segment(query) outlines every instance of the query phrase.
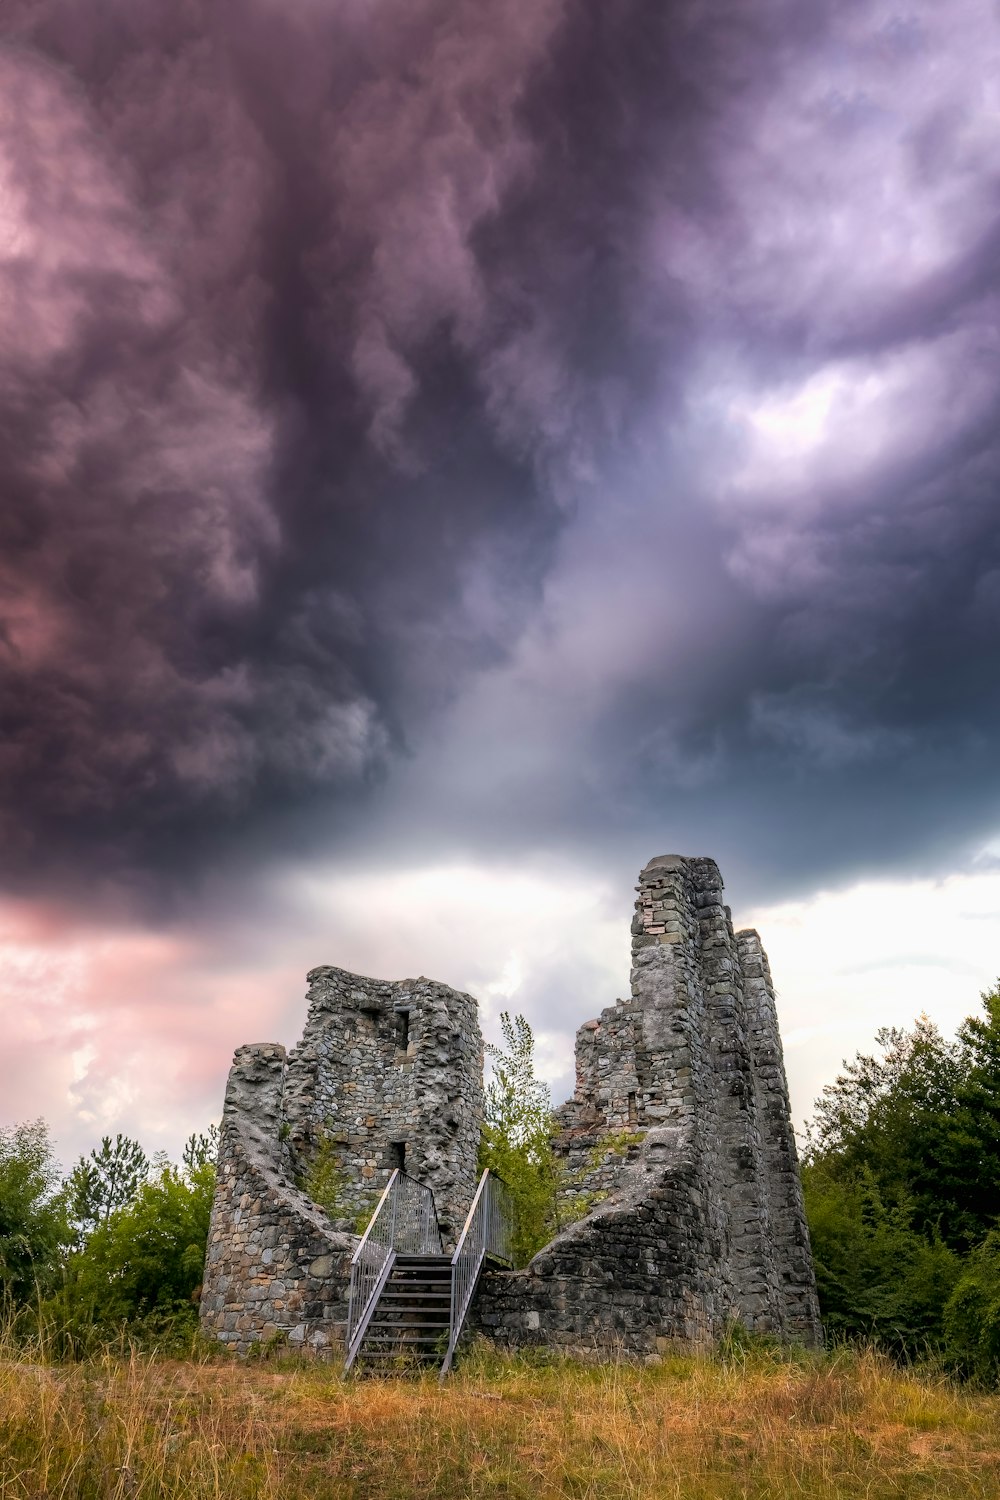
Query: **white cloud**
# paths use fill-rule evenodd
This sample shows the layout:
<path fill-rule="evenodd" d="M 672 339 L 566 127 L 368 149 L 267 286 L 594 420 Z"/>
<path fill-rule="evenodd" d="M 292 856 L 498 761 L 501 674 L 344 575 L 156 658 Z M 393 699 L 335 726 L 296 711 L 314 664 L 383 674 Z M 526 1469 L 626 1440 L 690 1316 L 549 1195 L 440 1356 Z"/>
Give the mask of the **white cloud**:
<path fill-rule="evenodd" d="M 947 1034 L 978 1007 L 979 992 L 991 985 L 1000 970 L 1000 870 L 954 873 L 944 878 L 861 883 L 842 890 L 737 914 L 741 923 L 757 927 L 768 953 L 777 989 L 786 1063 L 797 1121 L 808 1115 L 821 1087 L 835 1076 L 841 1061 L 859 1049 L 870 1050 L 876 1030 L 883 1026 L 907 1026 L 923 1011 Z"/>

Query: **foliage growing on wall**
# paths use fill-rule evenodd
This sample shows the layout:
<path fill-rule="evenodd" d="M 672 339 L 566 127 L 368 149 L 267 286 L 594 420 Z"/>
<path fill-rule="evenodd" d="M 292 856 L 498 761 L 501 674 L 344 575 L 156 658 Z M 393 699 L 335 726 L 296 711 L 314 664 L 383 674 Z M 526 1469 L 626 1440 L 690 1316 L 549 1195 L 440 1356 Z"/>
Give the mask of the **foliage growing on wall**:
<path fill-rule="evenodd" d="M 480 1171 L 487 1167 L 506 1184 L 512 1201 L 514 1263 L 522 1267 L 563 1228 L 586 1214 L 603 1195 L 580 1191 L 578 1174 L 570 1173 L 552 1148 L 555 1125 L 548 1086 L 535 1074 L 534 1037 L 526 1017 L 503 1012 L 500 1017 L 503 1046 L 485 1044 L 492 1071 L 485 1088 L 485 1114 L 479 1157 Z M 629 1145 L 615 1139 L 606 1149 L 626 1150 Z"/>

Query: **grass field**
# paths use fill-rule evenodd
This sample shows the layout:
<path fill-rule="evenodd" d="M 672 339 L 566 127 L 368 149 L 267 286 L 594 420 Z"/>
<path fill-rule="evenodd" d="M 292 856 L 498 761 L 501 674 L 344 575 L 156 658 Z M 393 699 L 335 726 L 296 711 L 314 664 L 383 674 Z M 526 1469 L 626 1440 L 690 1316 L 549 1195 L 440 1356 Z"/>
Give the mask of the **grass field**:
<path fill-rule="evenodd" d="M 234 1500 L 369 1497 L 375 1500 L 578 1497 L 606 1500 L 864 1496 L 868 1500 L 1000 1496 L 1000 1398 L 960 1390 L 943 1380 L 903 1374 L 875 1355 L 840 1355 L 790 1362 L 759 1352 L 720 1359 L 677 1356 L 657 1368 L 546 1366 L 473 1354 L 444 1388 L 431 1376 L 344 1384 L 333 1367 L 109 1356 L 69 1367 L 5 1358 L 0 1363 L 0 1494 L 4 1500 L 115 1500 L 136 1497 L 230 1497 Z"/>

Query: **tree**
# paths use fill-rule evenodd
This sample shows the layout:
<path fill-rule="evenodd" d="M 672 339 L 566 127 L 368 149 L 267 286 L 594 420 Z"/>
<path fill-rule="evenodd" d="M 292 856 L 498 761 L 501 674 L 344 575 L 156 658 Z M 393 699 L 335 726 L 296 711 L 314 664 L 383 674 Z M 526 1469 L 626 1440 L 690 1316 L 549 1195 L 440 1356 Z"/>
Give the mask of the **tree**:
<path fill-rule="evenodd" d="M 817 1100 L 805 1158 L 846 1181 L 868 1172 L 886 1206 L 906 1203 L 914 1227 L 926 1233 L 941 1233 L 949 1245 L 967 1249 L 985 1230 L 968 1201 L 962 1182 L 966 1143 L 959 1096 L 965 1067 L 959 1043 L 946 1041 L 926 1016 L 920 1016 L 910 1031 L 897 1028 L 879 1030 L 876 1036 L 882 1056 L 858 1054 Z"/>
<path fill-rule="evenodd" d="M 84 1239 L 100 1225 L 105 1224 L 114 1212 L 132 1202 L 149 1171 L 149 1160 L 138 1141 L 118 1133 L 113 1144 L 109 1136 L 103 1136 L 100 1149 L 93 1149 L 87 1157 L 80 1157 L 68 1181 L 72 1217 Z"/>
<path fill-rule="evenodd" d="M 852 1176 L 841 1176 L 814 1162 L 803 1166 L 803 1180 L 818 1293 L 828 1337 L 875 1339 L 894 1353 L 911 1358 L 944 1349 L 944 1308 L 962 1273 L 962 1258 L 935 1233 L 914 1228 L 912 1203 L 905 1200 L 887 1205 L 871 1173 L 863 1169 Z"/>
<path fill-rule="evenodd" d="M 219 1145 L 219 1128 L 213 1123 L 209 1127 L 207 1132 L 194 1132 L 187 1139 L 182 1150 L 182 1164 L 186 1172 L 191 1174 L 210 1166 L 214 1171 Z"/>
<path fill-rule="evenodd" d="M 493 1068 L 485 1090 L 485 1117 L 480 1146 L 480 1169 L 488 1168 L 508 1187 L 513 1218 L 513 1251 L 516 1264 L 523 1265 L 555 1235 L 559 1226 L 557 1205 L 562 1171 L 552 1149 L 553 1120 L 548 1087 L 534 1073 L 534 1036 L 526 1018 L 503 1012 L 500 1018 L 504 1047 L 488 1044 L 486 1050 Z"/>
<path fill-rule="evenodd" d="M 1000 1219 L 1000 983 L 999 979 L 992 989 L 980 995 L 984 1015 L 968 1017 L 959 1028 L 958 1035 L 962 1072 L 958 1094 L 959 1110 L 956 1122 L 958 1169 L 956 1173 L 956 1195 L 960 1200 L 963 1214 L 973 1222 L 972 1239 Z"/>
<path fill-rule="evenodd" d="M 41 1119 L 0 1130 L 0 1298 L 21 1305 L 52 1285 L 58 1276 L 62 1253 L 70 1238 L 66 1196 L 59 1189 L 61 1173 L 51 1148 L 47 1127 Z"/>
<path fill-rule="evenodd" d="M 951 1294 L 944 1311 L 944 1324 L 949 1358 L 958 1371 L 985 1384 L 995 1384 L 1000 1376 L 1000 1232 L 993 1230 L 968 1258 L 962 1275 Z"/>
<path fill-rule="evenodd" d="M 876 1035 L 882 1055 L 857 1055 L 818 1099 L 802 1170 L 822 1312 L 828 1332 L 871 1337 L 910 1357 L 932 1348 L 963 1372 L 983 1379 L 1000 1377 L 1000 1231 L 995 1227 L 1000 1216 L 1000 982 L 982 998 L 983 1013 L 964 1020 L 954 1041 L 947 1041 L 924 1016 L 909 1030 L 882 1030 Z"/>
<path fill-rule="evenodd" d="M 162 1160 L 153 1174 L 141 1183 L 131 1201 L 112 1210 L 92 1231 L 83 1247 L 70 1257 L 65 1285 L 49 1309 L 74 1342 L 85 1345 L 92 1329 L 107 1335 L 127 1325 L 141 1332 L 143 1327 L 193 1329 L 198 1315 L 194 1299 L 202 1275 L 216 1171 L 209 1159 L 212 1138 L 193 1136 L 185 1146 L 183 1169 Z"/>

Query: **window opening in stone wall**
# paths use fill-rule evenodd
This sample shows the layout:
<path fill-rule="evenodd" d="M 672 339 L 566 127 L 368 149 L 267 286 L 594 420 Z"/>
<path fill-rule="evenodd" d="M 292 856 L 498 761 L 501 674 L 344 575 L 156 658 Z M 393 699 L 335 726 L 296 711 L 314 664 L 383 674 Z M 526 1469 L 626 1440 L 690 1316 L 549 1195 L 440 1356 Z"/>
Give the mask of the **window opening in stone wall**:
<path fill-rule="evenodd" d="M 405 1160 L 406 1142 L 391 1142 L 389 1145 L 389 1164 L 390 1170 L 397 1169 L 401 1172 L 405 1170 Z"/>
<path fill-rule="evenodd" d="M 409 1044 L 409 1012 L 405 1010 L 399 1010 L 395 1012 L 396 1042 L 397 1048 L 405 1052 Z"/>
<path fill-rule="evenodd" d="M 628 1097 L 628 1124 L 633 1127 L 637 1122 L 637 1097 L 635 1092 L 629 1092 Z"/>

